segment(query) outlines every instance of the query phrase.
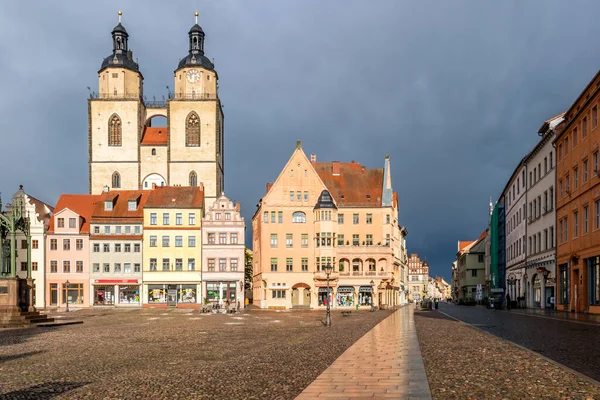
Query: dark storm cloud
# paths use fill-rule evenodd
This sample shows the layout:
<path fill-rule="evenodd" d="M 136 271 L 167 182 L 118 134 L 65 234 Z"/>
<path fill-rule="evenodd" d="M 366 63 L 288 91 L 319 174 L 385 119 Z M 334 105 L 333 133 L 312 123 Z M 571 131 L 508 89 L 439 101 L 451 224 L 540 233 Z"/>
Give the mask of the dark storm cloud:
<path fill-rule="evenodd" d="M 594 29 L 600 5 L 596 2 L 518 1 L 493 2 L 315 1 L 279 1 L 157 2 L 5 2 L 0 17 L 0 64 L 2 157 L 0 187 L 6 200 L 22 183 L 30 193 L 53 204 L 61 193 L 87 192 L 87 86 L 97 91 L 97 69 L 111 50 L 110 32 L 117 21 L 116 10 L 123 9 L 123 22 L 130 34 L 130 45 L 145 77 L 145 93 L 160 99 L 173 84 L 173 70 L 187 51 L 187 31 L 193 23 L 193 12 L 198 8 L 206 37 L 206 55 L 215 60 L 226 119 L 226 192 L 241 203 L 249 227 L 256 203 L 265 192 L 265 183 L 274 180 L 293 151 L 296 139 L 302 140 L 305 153 L 316 153 L 318 160 L 356 160 L 369 167 L 382 167 L 385 154 L 391 154 L 394 187 L 399 193 L 401 223 L 409 229 L 408 248 L 429 260 L 433 274 L 448 276 L 458 240 L 476 239 L 486 225 L 489 196 L 496 199 L 516 164 L 535 143 L 541 122 L 567 108 L 600 66 L 600 40 Z"/>

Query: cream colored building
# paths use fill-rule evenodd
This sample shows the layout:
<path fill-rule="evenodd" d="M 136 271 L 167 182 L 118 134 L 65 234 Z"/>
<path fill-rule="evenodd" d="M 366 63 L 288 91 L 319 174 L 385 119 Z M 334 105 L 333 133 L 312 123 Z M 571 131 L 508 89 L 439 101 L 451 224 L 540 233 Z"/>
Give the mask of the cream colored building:
<path fill-rule="evenodd" d="M 332 162 L 318 163 L 314 155 L 308 160 L 298 140 L 296 149 L 275 182 L 267 185 L 267 192 L 261 200 L 253 217 L 253 303 L 263 308 L 308 308 L 323 307 L 327 301 L 327 277 L 323 268 L 329 264 L 334 268 L 330 278 L 330 304 L 334 307 L 368 306 L 372 303 L 384 307 L 401 304 L 401 258 L 404 235 L 398 222 L 397 194 L 392 189 L 389 156 L 384 160 L 384 168 L 369 169 L 355 162 L 348 163 Z"/>
<path fill-rule="evenodd" d="M 161 307 L 171 306 L 188 307 L 199 307 L 202 298 L 201 283 L 201 268 L 200 263 L 202 259 L 201 232 L 203 213 L 203 189 L 201 184 L 199 187 L 155 187 L 150 193 L 143 210 L 144 217 L 143 238 L 143 285 L 142 304 Z"/>
<path fill-rule="evenodd" d="M 89 160 L 90 194 L 100 194 L 105 186 L 113 189 L 138 190 L 150 190 L 153 183 L 159 186 L 198 186 L 204 184 L 206 204 L 212 204 L 224 188 L 223 154 L 224 148 L 223 112 L 218 95 L 218 76 L 213 64 L 204 54 L 204 32 L 197 23 L 190 29 L 188 54 L 180 60 L 174 74 L 174 89 L 166 101 L 148 101 L 143 90 L 143 77 L 138 64 L 129 48 L 129 35 L 121 23 L 119 15 L 119 24 L 112 30 L 113 52 L 104 60 L 98 73 L 98 93 L 91 95 L 88 104 Z M 158 116 L 166 118 L 166 127 L 152 126 L 152 119 Z"/>
<path fill-rule="evenodd" d="M 45 234 L 52 216 L 53 207 L 25 193 L 22 186 L 13 196 L 11 204 L 7 204 L 6 209 L 7 215 L 11 213 L 14 205 L 23 206 L 25 215 L 29 215 L 30 219 L 31 251 L 30 255 L 31 261 L 31 276 L 34 280 L 34 293 L 35 307 L 40 308 L 46 308 L 45 297 L 45 273 L 44 269 L 46 252 L 45 251 Z M 21 231 L 17 231 L 16 237 L 17 243 L 17 256 L 16 260 L 17 268 L 17 276 L 23 278 L 27 278 L 27 243 L 25 235 Z"/>
<path fill-rule="evenodd" d="M 245 255 L 245 221 L 240 212 L 240 204 L 232 201 L 228 198 L 223 193 L 212 205 L 207 211 L 202 223 L 202 281 L 204 297 L 204 301 L 221 305 L 228 301 L 235 306 L 238 301 L 242 309 L 244 305 L 244 277 Z"/>

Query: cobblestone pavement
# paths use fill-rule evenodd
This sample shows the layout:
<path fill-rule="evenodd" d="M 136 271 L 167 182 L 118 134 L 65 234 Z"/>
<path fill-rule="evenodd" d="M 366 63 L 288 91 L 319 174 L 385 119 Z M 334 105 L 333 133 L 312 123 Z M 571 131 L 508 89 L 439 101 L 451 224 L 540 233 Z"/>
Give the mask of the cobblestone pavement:
<path fill-rule="evenodd" d="M 281 312 L 257 310 L 239 314 L 225 315 L 202 314 L 196 311 L 176 309 L 137 309 L 133 310 L 86 310 L 52 315 L 64 319 L 82 319 L 84 324 L 58 327 L 0 331 L 0 399 L 197 399 L 293 399 L 351 345 L 380 321 L 390 315 L 392 311 L 360 312 L 344 318 L 339 311 L 332 311 L 332 328 L 323 327 L 324 312 L 308 311 Z"/>
<path fill-rule="evenodd" d="M 600 346 L 597 341 L 600 336 L 600 326 L 596 325 L 525 315 L 521 313 L 517 314 L 511 311 L 493 310 L 477 306 L 459 306 L 451 304 L 440 303 L 440 310 L 454 317 L 477 326 L 481 329 L 525 347 L 575 370 L 600 382 Z"/>
<path fill-rule="evenodd" d="M 425 366 L 433 399 L 541 399 L 600 399 L 600 386 L 596 385 L 588 380 L 529 351 L 451 319 L 436 311 L 415 312 L 415 323 Z"/>
<path fill-rule="evenodd" d="M 325 397 L 338 400 L 350 400 L 357 397 L 376 399 L 393 398 L 398 399 L 402 398 L 431 400 L 431 395 L 415 329 L 412 307 L 403 307 L 381 322 L 344 352 L 341 356 L 298 396 L 295 400 L 308 400 Z"/>

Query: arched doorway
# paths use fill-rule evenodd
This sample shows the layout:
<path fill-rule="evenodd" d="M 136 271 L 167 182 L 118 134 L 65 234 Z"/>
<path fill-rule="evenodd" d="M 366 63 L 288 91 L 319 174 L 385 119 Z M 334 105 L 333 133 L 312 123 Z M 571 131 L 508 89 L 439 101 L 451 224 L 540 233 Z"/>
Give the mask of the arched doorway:
<path fill-rule="evenodd" d="M 298 283 L 292 286 L 292 307 L 299 308 L 305 308 L 310 307 L 311 298 L 310 287 L 307 283 Z"/>

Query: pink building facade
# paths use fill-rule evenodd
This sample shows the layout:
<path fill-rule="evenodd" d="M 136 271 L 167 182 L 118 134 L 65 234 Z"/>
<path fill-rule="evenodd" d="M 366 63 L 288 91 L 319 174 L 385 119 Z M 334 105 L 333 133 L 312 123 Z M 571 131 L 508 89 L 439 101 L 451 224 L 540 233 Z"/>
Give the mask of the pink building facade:
<path fill-rule="evenodd" d="M 62 195 L 55 208 L 55 212 L 50 222 L 45 244 L 46 252 L 45 270 L 46 274 L 46 308 L 64 308 L 67 304 L 72 308 L 89 307 L 90 293 L 90 265 L 89 231 L 91 214 L 98 196 L 92 195 Z"/>

